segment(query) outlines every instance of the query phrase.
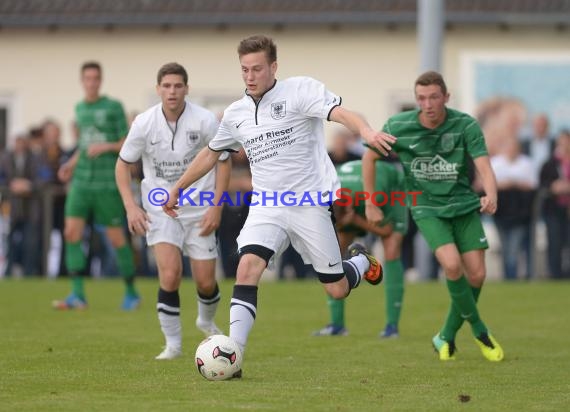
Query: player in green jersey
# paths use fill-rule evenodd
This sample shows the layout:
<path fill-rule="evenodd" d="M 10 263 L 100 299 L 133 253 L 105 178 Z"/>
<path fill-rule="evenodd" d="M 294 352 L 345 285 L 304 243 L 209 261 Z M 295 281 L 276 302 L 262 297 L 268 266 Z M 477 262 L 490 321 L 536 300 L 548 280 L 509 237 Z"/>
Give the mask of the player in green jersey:
<path fill-rule="evenodd" d="M 397 153 L 404 168 L 407 191 L 421 192 L 415 204 L 411 206 L 412 216 L 445 272 L 451 303 L 447 318 L 441 331 L 431 340 L 441 360 L 455 359 L 455 336 L 465 319 L 470 323 L 473 335 L 485 358 L 491 361 L 500 361 L 504 358 L 503 350 L 491 334 L 479 315 L 477 301 L 486 276 L 484 253 L 488 246 L 478 212 L 494 215 L 497 208 L 497 190 L 495 177 L 490 164 L 483 134 L 476 120 L 467 114 L 445 107 L 450 97 L 442 75 L 436 72 L 426 72 L 415 81 L 415 96 L 419 109 L 400 113 L 390 118 L 382 129 L 398 138 L 392 147 Z M 381 156 L 371 148 L 363 155 L 364 190 L 373 188 L 375 179 L 374 166 L 376 159 Z M 485 194 L 480 198 L 471 188 L 468 176 L 468 158 L 472 159 L 482 182 Z M 373 222 L 380 221 L 376 209 L 370 202 L 366 204 L 366 217 Z"/>
<path fill-rule="evenodd" d="M 340 194 L 341 198 L 334 204 L 337 234 L 342 252 L 348 255 L 350 245 L 356 238 L 371 233 L 382 238 L 385 260 L 384 269 L 386 326 L 380 333 L 381 338 L 398 337 L 398 328 L 404 292 L 404 269 L 400 258 L 402 241 L 408 228 L 408 210 L 403 189 L 403 174 L 392 164 L 382 161 L 375 162 L 375 191 L 365 193 L 362 180 L 362 163 L 360 159 L 342 164 L 337 169 L 342 188 Z M 312 334 L 315 336 L 341 336 L 346 334 L 344 311 L 344 299 L 334 299 L 329 296 L 327 298 L 330 315 L 330 324 Z M 365 197 L 375 195 L 381 220 L 378 226 L 365 219 Z"/>
<path fill-rule="evenodd" d="M 102 78 L 102 69 L 98 62 L 87 62 L 81 66 L 81 82 L 85 93 L 84 100 L 75 106 L 76 124 L 79 136 L 78 148 L 70 160 L 61 167 L 58 173 L 59 178 L 64 182 L 72 179 L 65 206 L 65 262 L 72 281 L 72 292 L 66 299 L 52 302 L 56 309 L 84 309 L 87 304 L 82 277 L 86 271 L 86 257 L 80 245 L 87 219 L 92 214 L 95 223 L 106 227 L 106 233 L 116 252 L 118 268 L 126 283 L 126 291 L 122 306 L 123 310 L 132 310 L 138 307 L 140 300 L 134 286 L 135 269 L 132 250 L 124 231 L 125 214 L 121 198 L 115 182 L 114 170 L 118 154 L 128 130 L 126 117 L 121 103 L 99 94 Z"/>

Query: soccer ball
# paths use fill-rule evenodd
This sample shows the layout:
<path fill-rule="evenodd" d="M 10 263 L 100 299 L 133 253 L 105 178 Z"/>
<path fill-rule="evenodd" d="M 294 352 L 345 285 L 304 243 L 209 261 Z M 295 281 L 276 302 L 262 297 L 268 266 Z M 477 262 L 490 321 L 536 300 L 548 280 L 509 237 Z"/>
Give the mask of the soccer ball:
<path fill-rule="evenodd" d="M 201 375 L 208 380 L 215 381 L 230 379 L 241 370 L 242 358 L 241 350 L 234 340 L 224 335 L 213 335 L 203 340 L 197 348 L 195 356 L 195 362 L 198 370 Z"/>

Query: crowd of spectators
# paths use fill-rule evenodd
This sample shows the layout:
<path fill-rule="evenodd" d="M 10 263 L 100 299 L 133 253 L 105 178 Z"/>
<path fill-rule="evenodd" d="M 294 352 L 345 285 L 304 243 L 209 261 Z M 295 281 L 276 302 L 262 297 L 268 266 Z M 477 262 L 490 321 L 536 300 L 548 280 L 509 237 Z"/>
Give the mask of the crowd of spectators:
<path fill-rule="evenodd" d="M 495 100 L 482 107 L 478 117 L 486 136 L 492 166 L 497 178 L 499 193 L 499 209 L 492 221 L 499 235 L 503 278 L 509 280 L 539 277 L 570 278 L 570 131 L 564 130 L 555 135 L 551 134 L 547 115 L 541 114 L 533 118 L 531 134 L 521 134 L 523 120 L 516 100 Z M 43 275 L 50 277 L 66 275 L 63 256 L 63 215 L 66 187 L 57 178 L 57 169 L 73 153 L 62 148 L 60 124 L 48 118 L 43 124 L 15 137 L 11 145 L 0 153 L 0 277 Z M 235 240 L 248 214 L 247 204 L 225 205 L 218 235 L 222 269 L 226 277 L 234 277 L 238 259 Z M 89 268 L 92 276 L 115 276 L 117 272 L 113 251 L 103 231 L 93 225 L 88 225 L 83 242 L 89 251 Z M 421 274 L 420 278 L 433 279 L 438 277 L 438 266 L 430 252 L 423 253 L 421 236 L 412 224 L 403 246 L 402 258 L 406 269 L 416 268 Z M 335 165 L 361 158 L 363 150 L 359 137 L 343 129 L 334 129 L 329 140 L 329 155 Z M 305 278 L 313 275 L 310 267 L 304 264 L 292 247 L 283 255 L 277 270 L 277 278 Z M 243 151 L 232 155 L 234 168 L 229 192 L 245 192 L 252 187 L 247 159 Z M 537 274 L 530 257 L 537 248 L 533 228 L 541 224 L 546 228 L 546 272 Z M 156 268 L 143 239 L 132 238 L 140 275 L 156 276 Z M 134 165 L 133 169 L 134 187 L 140 182 L 142 171 Z M 190 275 L 188 267 L 184 274 Z"/>

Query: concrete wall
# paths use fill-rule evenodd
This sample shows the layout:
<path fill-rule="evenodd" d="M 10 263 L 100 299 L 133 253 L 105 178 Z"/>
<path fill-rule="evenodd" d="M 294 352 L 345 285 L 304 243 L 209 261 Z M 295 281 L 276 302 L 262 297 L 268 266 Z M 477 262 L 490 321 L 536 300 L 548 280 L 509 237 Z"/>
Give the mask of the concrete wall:
<path fill-rule="evenodd" d="M 51 117 L 61 122 L 64 128 L 64 142 L 70 146 L 74 104 L 82 97 L 78 69 L 83 61 L 93 59 L 100 61 L 104 67 L 103 93 L 119 98 L 128 112 L 143 110 L 153 102 L 156 70 L 164 63 L 175 60 L 188 68 L 192 88 L 190 97 L 217 110 L 225 106 L 226 101 L 239 97 L 243 89 L 235 47 L 241 38 L 254 33 L 265 33 L 274 37 L 278 46 L 279 78 L 295 75 L 310 75 L 326 83 L 329 89 L 342 96 L 346 106 L 366 115 L 374 127 L 381 127 L 386 117 L 398 110 L 400 102 L 413 102 L 412 85 L 419 67 L 416 35 L 414 27 L 401 27 L 395 30 L 365 26 L 360 27 L 322 28 L 311 29 L 288 27 L 278 31 L 266 27 L 230 28 L 226 30 L 175 28 L 165 32 L 158 28 L 105 30 L 101 29 L 3 29 L 0 33 L 0 104 L 8 105 L 10 110 L 9 131 L 11 135 Z M 497 28 L 457 27 L 446 32 L 442 68 L 452 94 L 452 104 L 460 102 L 460 60 L 464 53 L 486 51 L 515 51 L 529 53 L 549 51 L 555 53 L 570 54 L 570 33 L 553 29 L 522 27 L 503 32 Z"/>

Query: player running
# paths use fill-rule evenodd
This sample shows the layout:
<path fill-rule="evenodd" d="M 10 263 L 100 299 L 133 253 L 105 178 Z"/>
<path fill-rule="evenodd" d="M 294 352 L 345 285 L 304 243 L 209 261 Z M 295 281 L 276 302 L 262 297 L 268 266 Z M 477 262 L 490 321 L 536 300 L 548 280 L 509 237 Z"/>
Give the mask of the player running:
<path fill-rule="evenodd" d="M 92 215 L 95 224 L 106 226 L 106 233 L 116 252 L 118 268 L 125 282 L 126 290 L 121 309 L 128 310 L 136 309 L 141 302 L 134 285 L 135 271 L 132 248 L 125 235 L 125 213 L 119 192 L 115 183 L 114 170 L 117 156 L 128 130 L 127 121 L 121 102 L 105 96 L 101 96 L 99 92 L 102 81 L 102 69 L 98 62 L 87 62 L 81 66 L 81 81 L 85 95 L 84 100 L 75 106 L 76 125 L 79 136 L 78 148 L 70 160 L 63 164 L 58 172 L 59 179 L 64 182 L 72 179 L 65 203 L 65 262 L 72 284 L 72 292 L 66 299 L 52 302 L 55 309 L 83 309 L 87 307 L 83 276 L 87 274 L 86 257 L 81 244 L 87 219 Z"/>
<path fill-rule="evenodd" d="M 216 171 L 211 170 L 193 185 L 195 191 L 192 197 L 195 205 L 182 207 L 177 218 L 173 219 L 162 212 L 161 206 L 168 191 L 181 176 L 196 156 L 214 137 L 218 128 L 218 121 L 213 113 L 185 99 L 189 89 L 187 72 L 184 67 L 176 63 L 169 63 L 161 67 L 158 73 L 156 90 L 162 101 L 136 117 L 121 151 L 116 166 L 116 180 L 126 208 L 129 228 L 132 233 L 146 236 L 148 245 L 152 246 L 157 263 L 160 283 L 157 306 L 158 317 L 166 343 L 165 349 L 155 358 L 159 360 L 178 358 L 182 352 L 179 290 L 182 277 L 181 252 L 190 258 L 193 278 L 196 282 L 198 306 L 196 325 L 206 336 L 222 333 L 213 321 L 220 298 L 219 288 L 215 278 L 217 250 L 215 231 L 220 224 L 222 206 L 212 206 L 200 200 L 201 193 L 214 193 L 212 203 L 217 204 L 223 193 L 227 190 L 231 168 L 227 152 L 222 156 Z M 139 207 L 132 193 L 129 165 L 142 158 L 144 177 L 141 183 L 143 209 Z"/>
<path fill-rule="evenodd" d="M 477 303 L 486 275 L 485 260 L 485 250 L 489 247 L 478 213 L 494 214 L 497 208 L 497 185 L 490 163 L 483 134 L 476 120 L 467 114 L 445 107 L 450 97 L 445 83 L 440 73 L 430 71 L 419 76 L 415 83 L 415 96 L 419 109 L 400 113 L 388 119 L 382 130 L 399 137 L 392 147 L 397 153 L 403 165 L 407 190 L 421 192 L 415 205 L 411 206 L 412 217 L 444 270 L 451 303 L 448 315 L 441 331 L 433 337 L 432 342 L 442 361 L 455 359 L 456 348 L 455 341 L 456 334 L 465 320 L 469 322 L 475 340 L 485 358 L 491 361 L 501 361 L 504 356 L 502 348 L 491 334 L 479 314 Z M 375 187 L 375 164 L 380 155 L 376 148 L 370 147 L 363 156 L 363 172 L 365 191 Z M 467 167 L 468 158 L 473 159 L 475 167 L 481 178 L 485 194 L 480 198 L 471 188 Z M 382 221 L 376 209 L 367 205 L 366 216 L 373 222 Z"/>
<path fill-rule="evenodd" d="M 375 258 L 364 250 L 354 248 L 354 255 L 347 261 L 342 260 L 332 220 L 330 203 L 323 205 L 322 195 L 335 193 L 339 186 L 338 178 L 324 144 L 323 119 L 331 120 L 342 124 L 361 136 L 371 145 L 383 152 L 396 140 L 387 134 L 374 131 L 362 117 L 340 106 L 341 98 L 327 90 L 321 82 L 308 77 L 295 77 L 280 81 L 276 80 L 277 60 L 276 46 L 270 38 L 263 36 L 252 36 L 241 41 L 238 47 L 242 78 L 246 87 L 245 96 L 227 107 L 216 137 L 198 155 L 170 192 L 170 200 L 164 207 L 165 212 L 174 217 L 179 188 L 186 188 L 211 169 L 223 151 L 236 151 L 243 145 L 251 166 L 253 191 L 270 196 L 290 192 L 311 200 L 313 205 L 295 206 L 251 206 L 247 219 L 238 239 L 240 257 L 230 309 L 230 336 L 244 349 L 257 313 L 258 283 L 265 268 L 291 243 L 307 263 L 311 263 L 328 294 L 335 298 L 344 298 L 365 279 L 374 285 L 381 281 L 381 266 Z"/>

